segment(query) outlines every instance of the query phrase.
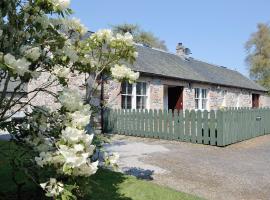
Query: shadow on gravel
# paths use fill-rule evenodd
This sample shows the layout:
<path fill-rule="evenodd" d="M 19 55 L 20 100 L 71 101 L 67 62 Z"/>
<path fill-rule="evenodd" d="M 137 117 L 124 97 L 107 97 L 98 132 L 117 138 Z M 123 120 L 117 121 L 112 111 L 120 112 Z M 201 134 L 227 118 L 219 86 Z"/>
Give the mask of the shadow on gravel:
<path fill-rule="evenodd" d="M 154 170 L 145 169 L 133 167 L 129 168 L 124 168 L 123 170 L 125 174 L 134 176 L 138 178 L 138 179 L 149 180 L 153 180 L 153 177 L 152 176 L 154 172 Z"/>

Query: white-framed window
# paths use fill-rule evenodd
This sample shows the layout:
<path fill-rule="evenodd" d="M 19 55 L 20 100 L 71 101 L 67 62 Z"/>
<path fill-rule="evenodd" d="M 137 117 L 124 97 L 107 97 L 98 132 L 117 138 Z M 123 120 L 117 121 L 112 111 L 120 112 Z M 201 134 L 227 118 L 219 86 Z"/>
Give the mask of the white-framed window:
<path fill-rule="evenodd" d="M 132 93 L 133 87 L 132 89 L 132 84 L 131 84 L 127 82 L 123 82 L 121 85 L 121 108 L 124 109 L 131 109 L 132 107 Z"/>
<path fill-rule="evenodd" d="M 145 82 L 137 82 L 136 85 L 136 109 L 146 109 L 147 105 L 147 86 Z"/>
<path fill-rule="evenodd" d="M 146 82 L 137 82 L 133 84 L 127 83 L 129 82 L 123 82 L 121 86 L 121 108 L 124 109 L 148 109 L 148 100 L 149 102 L 148 93 L 148 86 Z"/>
<path fill-rule="evenodd" d="M 207 109 L 207 89 L 199 88 L 195 88 L 195 109 L 198 109 L 203 110 Z"/>

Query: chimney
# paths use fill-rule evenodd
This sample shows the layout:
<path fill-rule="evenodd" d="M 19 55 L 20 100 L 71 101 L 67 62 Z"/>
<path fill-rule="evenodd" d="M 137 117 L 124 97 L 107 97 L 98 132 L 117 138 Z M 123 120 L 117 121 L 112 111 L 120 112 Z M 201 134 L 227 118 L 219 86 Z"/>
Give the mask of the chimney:
<path fill-rule="evenodd" d="M 191 52 L 189 48 L 186 48 L 185 45 L 184 47 L 182 43 L 178 43 L 176 47 L 176 54 L 181 57 L 185 57 L 184 58 L 188 57 L 189 54 L 191 54 Z"/>

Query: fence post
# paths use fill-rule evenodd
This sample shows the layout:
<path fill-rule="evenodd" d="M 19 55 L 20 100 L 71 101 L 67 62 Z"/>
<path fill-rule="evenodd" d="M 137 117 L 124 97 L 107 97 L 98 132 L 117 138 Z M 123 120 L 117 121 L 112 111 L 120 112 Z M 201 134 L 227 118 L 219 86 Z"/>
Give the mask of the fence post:
<path fill-rule="evenodd" d="M 218 110 L 217 113 L 217 146 L 225 146 L 225 136 L 226 132 L 225 128 L 224 124 L 225 125 L 224 115 L 226 111 L 224 111 Z"/>

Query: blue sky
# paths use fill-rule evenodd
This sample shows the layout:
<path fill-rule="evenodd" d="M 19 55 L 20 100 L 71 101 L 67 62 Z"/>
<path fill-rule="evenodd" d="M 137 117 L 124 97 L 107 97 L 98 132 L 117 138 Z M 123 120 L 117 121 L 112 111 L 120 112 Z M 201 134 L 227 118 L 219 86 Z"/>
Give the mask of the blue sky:
<path fill-rule="evenodd" d="M 104 28 L 109 28 L 111 24 L 128 23 L 134 23 L 139 25 L 144 29 L 152 32 L 160 38 L 166 41 L 169 51 L 175 52 L 176 43 L 181 42 L 192 51 L 192 57 L 240 71 L 243 74 L 248 75 L 247 67 L 244 60 L 246 55 L 244 45 L 251 33 L 256 31 L 256 25 L 260 22 L 270 22 L 270 0 L 264 0 L 183 0 L 135 0 L 131 1 L 125 0 L 73 0 L 71 6 L 75 12 L 75 16 L 81 19 L 81 22 L 85 24 L 90 30 L 94 31 Z"/>

